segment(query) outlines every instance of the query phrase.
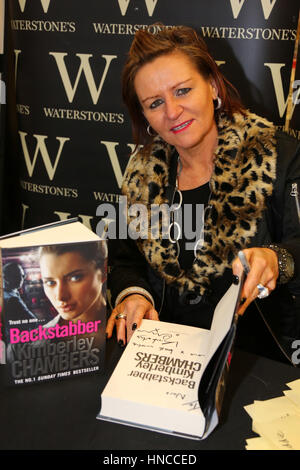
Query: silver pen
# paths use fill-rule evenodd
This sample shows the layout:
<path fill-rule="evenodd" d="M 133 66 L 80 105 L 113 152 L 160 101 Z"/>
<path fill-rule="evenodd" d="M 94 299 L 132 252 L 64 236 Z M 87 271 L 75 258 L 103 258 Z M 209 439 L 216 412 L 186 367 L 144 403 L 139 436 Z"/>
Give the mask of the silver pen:
<path fill-rule="evenodd" d="M 243 251 L 239 251 L 238 253 L 238 257 L 242 264 L 244 270 L 247 275 L 250 271 L 250 266 Z"/>
<path fill-rule="evenodd" d="M 299 196 L 298 187 L 297 183 L 292 183 L 292 190 L 290 194 L 291 196 L 295 197 L 296 208 L 298 217 L 299 224 L 300 222 L 300 211 Z"/>
<path fill-rule="evenodd" d="M 245 273 L 247 276 L 250 271 L 250 266 L 243 251 L 239 251 L 238 254 L 238 256 L 241 262 Z M 269 289 L 260 283 L 259 284 L 258 282 L 257 287 L 259 294 L 256 296 L 261 299 L 267 297 L 269 294 Z"/>

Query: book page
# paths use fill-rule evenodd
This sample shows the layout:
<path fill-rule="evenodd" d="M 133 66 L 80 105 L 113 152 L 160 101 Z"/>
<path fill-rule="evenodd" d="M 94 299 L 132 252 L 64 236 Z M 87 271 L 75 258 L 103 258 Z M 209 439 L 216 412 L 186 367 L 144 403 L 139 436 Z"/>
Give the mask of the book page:
<path fill-rule="evenodd" d="M 271 399 L 262 401 L 255 401 L 252 405 L 248 405 L 244 407 L 244 408 L 253 420 L 255 422 L 259 422 L 270 421 L 281 417 L 290 414 L 295 414 L 299 413 L 300 417 L 300 410 L 297 410 L 296 406 L 285 396 L 282 396 Z"/>
<path fill-rule="evenodd" d="M 300 394 L 300 379 L 296 379 L 298 380 L 295 380 L 286 384 L 287 386 L 293 390 L 298 391 Z"/>
<path fill-rule="evenodd" d="M 164 322 L 144 319 L 140 327 L 134 333 L 121 358 L 111 378 L 112 382 L 121 383 L 123 378 L 127 386 L 121 390 L 110 383 L 110 394 L 117 396 L 124 396 L 145 402 L 157 403 L 157 396 L 159 395 L 160 406 L 171 406 L 177 408 L 185 407 L 185 409 L 193 408 L 193 412 L 198 408 L 193 405 L 194 400 L 197 400 L 197 385 L 201 372 L 201 366 L 207 351 L 207 344 L 210 334 L 209 330 Z M 140 389 L 144 390 L 141 396 Z"/>
<path fill-rule="evenodd" d="M 255 438 L 250 438 L 246 440 L 246 447 L 245 445 L 246 450 L 277 450 L 276 448 L 272 443 L 261 437 L 253 437 Z"/>
<path fill-rule="evenodd" d="M 285 396 L 297 407 L 299 413 L 300 415 L 300 391 L 292 390 L 288 390 L 284 391 Z"/>
<path fill-rule="evenodd" d="M 272 443 L 277 449 L 282 450 L 300 450 L 300 436 L 299 432 L 300 426 L 300 417 L 297 415 L 286 415 L 272 421 L 267 422 L 263 422 L 257 423 L 257 432 L 266 439 Z"/>

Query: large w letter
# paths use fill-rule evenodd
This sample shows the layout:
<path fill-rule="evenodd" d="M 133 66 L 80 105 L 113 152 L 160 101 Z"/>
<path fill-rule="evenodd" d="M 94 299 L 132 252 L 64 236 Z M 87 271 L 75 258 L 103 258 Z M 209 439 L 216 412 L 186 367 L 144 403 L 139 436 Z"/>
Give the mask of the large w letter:
<path fill-rule="evenodd" d="M 277 0 L 261 0 L 261 3 L 265 20 L 267 20 L 268 19 Z M 232 10 L 234 19 L 237 19 L 244 4 L 245 0 L 230 0 Z"/>
<path fill-rule="evenodd" d="M 75 82 L 73 88 L 72 86 L 66 66 L 64 61 L 64 57 L 68 54 L 61 52 L 49 52 L 49 55 L 51 55 L 55 58 L 63 83 L 69 102 L 72 103 L 82 72 L 84 73 L 88 86 L 92 99 L 94 104 L 97 104 L 109 67 L 112 60 L 118 57 L 114 55 L 102 55 L 106 62 L 105 68 L 101 79 L 98 88 L 95 83 L 92 71 L 90 66 L 89 59 L 93 54 L 76 54 L 77 57 L 79 57 L 81 62 L 80 65 Z"/>
<path fill-rule="evenodd" d="M 121 188 L 122 182 L 124 176 L 122 173 L 120 165 L 116 150 L 116 147 L 119 145 L 118 142 L 101 141 L 101 143 L 105 145 L 112 165 L 113 169 L 117 182 L 119 188 Z M 134 148 L 134 144 L 127 144 L 133 153 Z M 134 155 L 132 153 L 131 157 Z"/>
<path fill-rule="evenodd" d="M 264 63 L 265 66 L 269 67 L 271 74 L 274 86 L 275 93 L 280 117 L 283 117 L 287 107 L 288 101 L 288 96 L 285 100 L 282 78 L 281 73 L 281 68 L 286 65 L 283 63 Z M 294 111 L 295 106 L 296 102 L 295 101 L 291 110 L 291 118 Z"/>
<path fill-rule="evenodd" d="M 30 177 L 32 176 L 36 163 L 37 158 L 40 151 L 43 160 L 50 180 L 52 180 L 54 177 L 58 163 L 60 159 L 62 150 L 64 145 L 66 141 L 70 140 L 69 138 L 61 137 L 57 137 L 60 143 L 56 157 L 53 167 L 50 159 L 45 142 L 48 136 L 40 135 L 32 135 L 36 138 L 37 142 L 33 159 L 32 162 L 28 150 L 26 140 L 27 133 L 19 131 L 23 152 L 28 173 Z"/>
<path fill-rule="evenodd" d="M 146 5 L 149 17 L 150 16 L 152 16 L 158 0 L 145 0 Z M 124 16 L 126 14 L 128 6 L 129 6 L 130 0 L 118 0 L 119 6 L 120 6 L 121 14 Z"/>
<path fill-rule="evenodd" d="M 45 14 L 46 13 L 47 13 L 49 6 L 50 0 L 41 0 L 42 6 Z M 26 4 L 26 0 L 19 0 L 19 5 L 22 12 L 24 12 L 24 11 Z"/>

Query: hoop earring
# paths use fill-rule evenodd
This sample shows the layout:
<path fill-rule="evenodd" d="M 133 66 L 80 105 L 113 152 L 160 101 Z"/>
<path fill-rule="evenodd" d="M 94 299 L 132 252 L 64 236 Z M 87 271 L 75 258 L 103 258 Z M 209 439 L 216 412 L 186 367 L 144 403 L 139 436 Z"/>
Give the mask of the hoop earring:
<path fill-rule="evenodd" d="M 216 109 L 214 110 L 218 110 L 220 109 L 222 105 L 222 101 L 220 97 L 218 96 L 214 102 L 216 101 L 217 102 L 214 108 Z"/>
<path fill-rule="evenodd" d="M 155 136 L 155 133 L 151 133 L 151 129 L 152 129 L 149 123 L 147 127 L 147 132 L 149 136 Z"/>

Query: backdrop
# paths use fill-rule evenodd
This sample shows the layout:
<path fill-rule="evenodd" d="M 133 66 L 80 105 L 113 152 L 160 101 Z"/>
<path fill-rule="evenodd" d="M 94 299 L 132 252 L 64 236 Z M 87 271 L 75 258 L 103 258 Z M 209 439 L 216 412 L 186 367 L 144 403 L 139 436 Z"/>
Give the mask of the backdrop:
<path fill-rule="evenodd" d="M 6 3 L 5 78 L 7 93 L 7 111 L 4 190 L 5 205 L 2 228 L 3 233 L 76 216 L 95 232 L 101 219 L 110 219 L 110 214 L 103 213 L 104 203 L 112 203 L 117 210 L 122 178 L 132 149 L 131 128 L 127 113 L 121 100 L 120 77 L 122 67 L 135 31 L 141 28 L 148 28 L 155 33 L 157 26 L 150 26 L 159 21 L 167 25 L 185 24 L 195 27 L 206 40 L 210 50 L 224 73 L 240 91 L 243 101 L 251 110 L 268 118 L 281 127 L 285 125 L 289 90 L 293 90 L 295 98 L 300 88 L 299 68 L 290 84 L 299 8 L 299 0 L 191 0 L 91 0 L 87 2 L 63 0 L 10 0 Z M 289 131 L 299 139 L 300 133 L 299 106 L 293 100 Z"/>

